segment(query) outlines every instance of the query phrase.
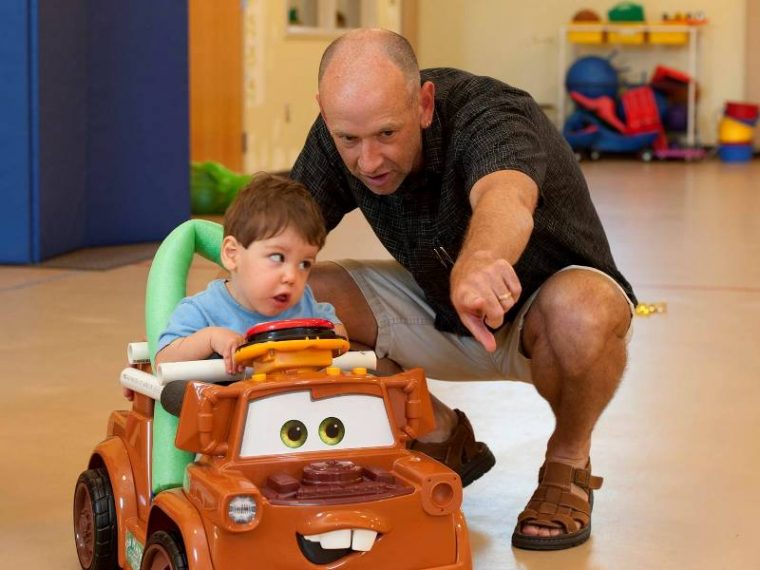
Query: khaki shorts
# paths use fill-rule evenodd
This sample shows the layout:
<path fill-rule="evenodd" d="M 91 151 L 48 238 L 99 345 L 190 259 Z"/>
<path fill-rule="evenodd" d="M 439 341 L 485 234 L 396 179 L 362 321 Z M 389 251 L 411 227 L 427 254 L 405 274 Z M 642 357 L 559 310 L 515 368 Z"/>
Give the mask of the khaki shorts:
<path fill-rule="evenodd" d="M 335 262 L 349 273 L 364 295 L 377 321 L 378 333 L 375 351 L 379 358 L 390 358 L 405 369 L 422 367 L 428 377 L 441 380 L 512 380 L 532 383 L 530 361 L 520 350 L 520 339 L 525 316 L 537 294 L 538 290 L 524 303 L 513 322 L 495 333 L 497 350 L 490 354 L 473 338 L 440 331 L 434 327 L 435 314 L 426 302 L 422 291 L 410 274 L 399 264 L 392 260 L 370 261 L 340 260 Z M 602 274 L 615 284 L 628 303 L 633 316 L 634 307 L 622 288 L 609 276 L 597 269 L 583 266 L 570 266 L 564 269 L 583 269 Z M 630 340 L 632 325 L 628 331 L 626 340 Z"/>

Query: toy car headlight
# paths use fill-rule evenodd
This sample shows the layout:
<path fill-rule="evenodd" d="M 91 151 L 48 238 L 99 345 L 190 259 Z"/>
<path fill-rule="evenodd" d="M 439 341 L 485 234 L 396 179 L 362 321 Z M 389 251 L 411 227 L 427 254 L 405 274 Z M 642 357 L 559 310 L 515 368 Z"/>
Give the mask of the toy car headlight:
<path fill-rule="evenodd" d="M 255 519 L 257 511 L 257 506 L 255 498 L 249 495 L 240 495 L 232 498 L 228 504 L 227 515 L 232 522 L 241 525 L 248 525 Z"/>

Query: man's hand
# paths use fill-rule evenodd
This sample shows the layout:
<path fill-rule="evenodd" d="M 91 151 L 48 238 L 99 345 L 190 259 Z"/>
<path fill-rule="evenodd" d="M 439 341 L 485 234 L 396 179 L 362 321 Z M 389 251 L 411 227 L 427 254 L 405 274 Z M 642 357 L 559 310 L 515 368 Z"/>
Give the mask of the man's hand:
<path fill-rule="evenodd" d="M 489 353 L 496 349 L 495 335 L 486 327 L 497 328 L 503 324 L 504 315 L 516 302 L 522 291 L 519 280 L 511 264 L 503 258 L 498 257 L 491 252 L 483 250 L 460 256 L 452 270 L 451 277 L 451 297 L 452 303 L 462 322 Z"/>
<path fill-rule="evenodd" d="M 530 177 L 519 171 L 505 170 L 491 173 L 478 180 L 470 191 L 470 202 L 473 212 L 465 241 L 452 270 L 450 279 L 452 303 L 462 322 L 487 351 L 492 352 L 496 349 L 495 337 L 485 325 L 496 328 L 502 325 L 505 313 L 516 303 L 522 291 L 521 285 L 513 267 L 525 249 L 533 229 L 533 215 L 538 199 L 538 188 Z"/>

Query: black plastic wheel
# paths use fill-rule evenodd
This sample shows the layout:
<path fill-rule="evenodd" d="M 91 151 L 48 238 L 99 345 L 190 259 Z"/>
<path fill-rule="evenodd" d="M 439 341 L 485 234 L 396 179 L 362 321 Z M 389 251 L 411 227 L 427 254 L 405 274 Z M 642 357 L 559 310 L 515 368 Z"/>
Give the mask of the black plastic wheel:
<path fill-rule="evenodd" d="M 183 542 L 180 535 L 174 532 L 156 531 L 150 537 L 146 545 L 141 563 L 140 570 L 188 570 L 188 565 Z"/>
<path fill-rule="evenodd" d="M 73 507 L 73 518 L 76 549 L 82 570 L 117 570 L 117 523 L 113 493 L 107 471 L 102 468 L 86 470 L 78 478 L 75 489 Z"/>

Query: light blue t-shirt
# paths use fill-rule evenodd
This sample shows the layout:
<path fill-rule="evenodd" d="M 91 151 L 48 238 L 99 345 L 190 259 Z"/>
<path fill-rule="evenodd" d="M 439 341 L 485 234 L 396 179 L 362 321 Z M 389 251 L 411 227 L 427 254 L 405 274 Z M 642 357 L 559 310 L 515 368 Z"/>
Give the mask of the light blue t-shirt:
<path fill-rule="evenodd" d="M 297 304 L 273 317 L 268 317 L 256 312 L 250 311 L 243 307 L 231 296 L 222 278 L 211 282 L 205 291 L 183 299 L 173 311 L 166 329 L 161 334 L 158 341 L 157 353 L 176 339 L 187 337 L 203 328 L 213 326 L 224 327 L 244 335 L 252 326 L 269 321 L 299 318 L 319 318 L 326 319 L 334 323 L 339 323 L 334 308 L 331 304 L 317 302 L 309 286 L 305 287 L 304 294 Z"/>

